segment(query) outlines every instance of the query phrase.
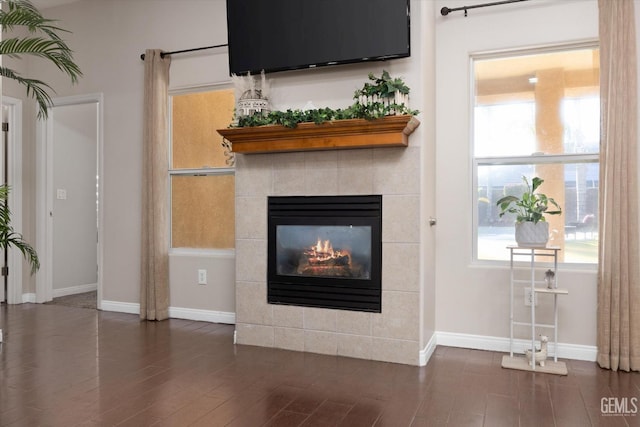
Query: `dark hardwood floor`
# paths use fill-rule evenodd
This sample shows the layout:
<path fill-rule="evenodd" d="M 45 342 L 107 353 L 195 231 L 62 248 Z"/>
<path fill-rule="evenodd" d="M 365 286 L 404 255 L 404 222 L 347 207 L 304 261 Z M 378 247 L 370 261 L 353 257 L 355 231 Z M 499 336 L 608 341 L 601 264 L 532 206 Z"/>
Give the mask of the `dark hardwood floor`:
<path fill-rule="evenodd" d="M 6 338 L 0 349 L 0 426 L 251 426 L 493 426 L 615 426 L 640 425 L 640 415 L 618 416 L 622 402 L 627 402 L 627 411 L 633 412 L 640 393 L 640 375 L 601 370 L 594 363 L 568 361 L 569 373 L 566 377 L 501 369 L 501 353 L 439 347 L 425 368 L 232 344 L 233 326 L 181 320 L 158 322 L 140 322 L 138 316 L 53 305 L 24 305 L 0 307 L 0 324 Z M 608 405 L 603 409 L 616 414 L 603 415 L 602 398 Z"/>

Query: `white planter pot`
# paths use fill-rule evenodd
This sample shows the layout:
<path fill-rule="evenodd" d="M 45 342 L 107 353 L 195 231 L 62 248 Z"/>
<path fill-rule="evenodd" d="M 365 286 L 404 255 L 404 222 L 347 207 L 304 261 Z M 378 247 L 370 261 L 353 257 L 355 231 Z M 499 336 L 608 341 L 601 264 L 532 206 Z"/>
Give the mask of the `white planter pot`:
<path fill-rule="evenodd" d="M 549 222 L 540 222 L 536 223 L 530 222 L 523 222 L 521 223 L 516 223 L 515 228 L 515 239 L 519 246 L 536 247 L 545 247 L 549 239 Z"/>

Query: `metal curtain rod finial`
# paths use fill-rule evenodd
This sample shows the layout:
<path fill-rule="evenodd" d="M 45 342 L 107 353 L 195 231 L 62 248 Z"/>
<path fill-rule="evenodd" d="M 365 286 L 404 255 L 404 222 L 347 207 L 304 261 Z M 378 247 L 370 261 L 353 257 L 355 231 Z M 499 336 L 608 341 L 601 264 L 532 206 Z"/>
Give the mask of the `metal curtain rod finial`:
<path fill-rule="evenodd" d="M 466 18 L 468 9 L 480 8 L 485 7 L 501 5 L 520 2 L 529 0 L 504 0 L 488 3 L 469 6 L 464 6 L 456 8 L 443 7 L 440 12 L 442 16 L 447 16 L 449 13 L 463 10 Z"/>

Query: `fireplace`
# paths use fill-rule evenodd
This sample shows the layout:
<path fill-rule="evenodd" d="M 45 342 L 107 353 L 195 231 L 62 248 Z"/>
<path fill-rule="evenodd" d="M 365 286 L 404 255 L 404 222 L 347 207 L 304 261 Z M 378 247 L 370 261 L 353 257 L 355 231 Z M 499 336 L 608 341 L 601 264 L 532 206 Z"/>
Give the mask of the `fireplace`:
<path fill-rule="evenodd" d="M 268 303 L 281 304 L 373 312 L 381 312 L 381 258 L 382 254 L 381 233 L 382 197 L 378 195 L 363 196 L 314 196 L 268 197 Z"/>

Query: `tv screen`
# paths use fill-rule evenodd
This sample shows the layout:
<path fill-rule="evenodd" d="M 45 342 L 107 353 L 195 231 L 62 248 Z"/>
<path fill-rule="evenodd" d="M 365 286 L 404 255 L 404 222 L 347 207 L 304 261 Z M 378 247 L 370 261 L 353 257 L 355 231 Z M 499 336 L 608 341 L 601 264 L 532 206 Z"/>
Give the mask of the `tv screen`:
<path fill-rule="evenodd" d="M 365 61 L 380 60 L 410 56 L 410 27 L 409 0 L 227 0 L 227 17 L 230 73 L 235 74 L 270 72 Z"/>

